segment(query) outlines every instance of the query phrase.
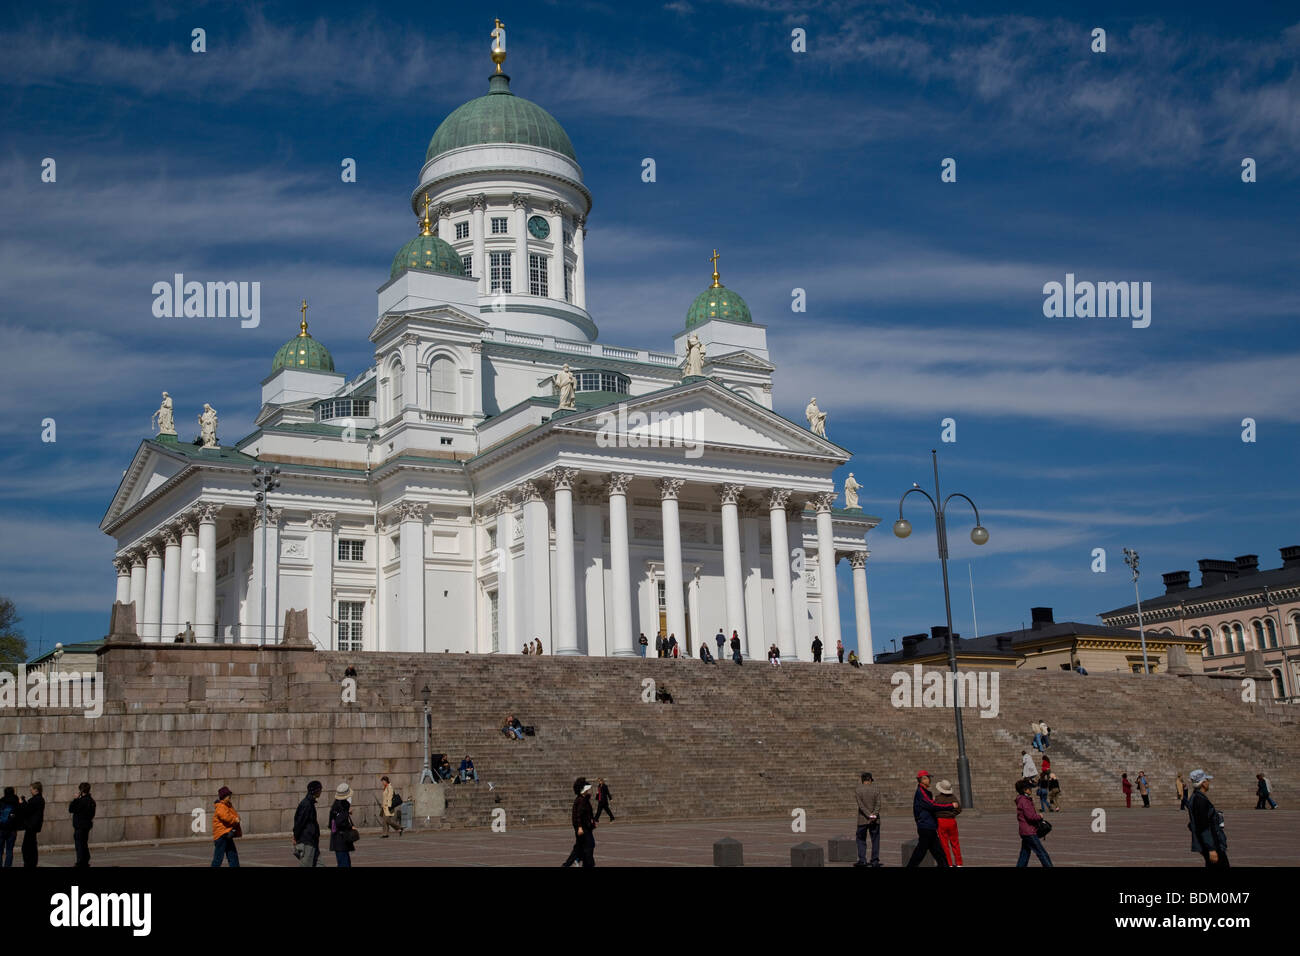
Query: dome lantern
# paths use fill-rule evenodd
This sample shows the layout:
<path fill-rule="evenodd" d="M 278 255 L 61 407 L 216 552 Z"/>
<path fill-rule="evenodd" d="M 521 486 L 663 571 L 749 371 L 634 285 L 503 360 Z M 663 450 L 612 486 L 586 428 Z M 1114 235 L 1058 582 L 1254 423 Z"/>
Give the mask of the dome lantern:
<path fill-rule="evenodd" d="M 302 315 L 299 335 L 285 343 L 275 354 L 272 365 L 272 373 L 285 369 L 320 371 L 331 372 L 335 370 L 332 356 L 324 346 L 310 335 L 305 315 L 308 306 L 304 299 L 301 304 Z"/>

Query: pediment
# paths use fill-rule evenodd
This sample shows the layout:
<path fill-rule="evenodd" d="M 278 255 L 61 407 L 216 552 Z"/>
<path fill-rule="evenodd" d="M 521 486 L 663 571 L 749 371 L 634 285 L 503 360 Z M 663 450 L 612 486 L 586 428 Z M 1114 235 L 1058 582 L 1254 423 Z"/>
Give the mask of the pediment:
<path fill-rule="evenodd" d="M 769 372 L 775 371 L 775 366 L 771 363 L 748 351 L 741 350 L 733 352 L 724 353 L 714 358 L 706 359 L 706 365 L 713 367 L 733 367 L 757 370 Z"/>
<path fill-rule="evenodd" d="M 142 441 L 124 475 L 100 524 L 101 530 L 106 530 L 142 502 L 154 495 L 191 467 L 203 465 L 249 467 L 257 460 L 228 446 L 212 449 L 200 449 L 196 446 L 154 439 Z"/>
<path fill-rule="evenodd" d="M 431 326 L 458 330 L 462 332 L 479 333 L 483 330 L 490 328 L 490 324 L 477 316 L 451 305 L 432 306 L 406 311 L 394 311 L 386 313 L 377 323 L 370 336 L 371 341 L 376 342 L 390 334 L 394 328 L 405 323 L 418 322 Z"/>

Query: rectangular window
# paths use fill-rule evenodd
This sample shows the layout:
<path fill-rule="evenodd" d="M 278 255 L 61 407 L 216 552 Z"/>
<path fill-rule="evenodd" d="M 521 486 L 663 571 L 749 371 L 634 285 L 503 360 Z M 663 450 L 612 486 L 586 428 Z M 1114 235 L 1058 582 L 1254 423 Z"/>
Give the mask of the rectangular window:
<path fill-rule="evenodd" d="M 470 226 L 468 221 L 456 222 L 454 228 L 455 240 L 463 240 L 469 238 L 469 230 Z"/>
<path fill-rule="evenodd" d="M 494 527 L 490 527 L 486 529 L 487 537 L 487 551 L 495 550 L 497 546 L 497 529 Z"/>
<path fill-rule="evenodd" d="M 339 651 L 349 651 L 358 652 L 363 649 L 363 626 L 364 602 L 357 602 L 339 601 L 337 607 L 338 647 Z"/>
<path fill-rule="evenodd" d="M 491 217 L 491 234 L 496 235 L 508 235 L 509 217 Z"/>
<path fill-rule="evenodd" d="M 564 287 L 565 301 L 569 302 L 573 301 L 572 291 L 573 281 L 573 267 L 566 264 L 564 270 Z"/>
<path fill-rule="evenodd" d="M 537 254 L 529 254 L 529 274 L 530 294 L 537 296 L 548 296 L 548 261 L 546 256 Z"/>
<path fill-rule="evenodd" d="M 338 544 L 338 560 L 343 561 L 360 562 L 364 560 L 364 541 L 352 539 L 339 539 Z"/>
<path fill-rule="evenodd" d="M 498 592 L 496 590 L 488 592 L 491 644 L 491 649 L 493 653 L 499 652 L 499 605 Z"/>
<path fill-rule="evenodd" d="M 473 277 L 473 259 L 472 255 L 463 255 L 461 258 L 462 270 L 464 275 L 468 277 Z"/>
<path fill-rule="evenodd" d="M 453 444 L 453 439 L 449 437 L 440 437 L 440 444 L 443 445 L 448 446 Z"/>
<path fill-rule="evenodd" d="M 490 292 L 510 293 L 512 289 L 512 265 L 511 260 L 512 254 L 508 252 L 491 252 L 489 256 L 490 264 Z"/>

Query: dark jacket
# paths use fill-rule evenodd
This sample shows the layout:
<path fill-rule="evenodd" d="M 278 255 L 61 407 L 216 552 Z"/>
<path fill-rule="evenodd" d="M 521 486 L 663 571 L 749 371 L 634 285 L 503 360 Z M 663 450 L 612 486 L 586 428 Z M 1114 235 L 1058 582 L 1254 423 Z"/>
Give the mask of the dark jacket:
<path fill-rule="evenodd" d="M 858 808 L 857 825 L 878 825 L 881 807 L 881 799 L 880 794 L 873 783 L 863 782 L 856 789 L 855 794 Z M 868 819 L 874 815 L 876 820 Z"/>
<path fill-rule="evenodd" d="M 90 830 L 93 826 L 93 821 L 96 809 L 96 803 L 90 795 L 82 795 L 72 800 L 69 805 L 69 812 L 72 816 L 72 822 L 74 830 Z"/>
<path fill-rule="evenodd" d="M 595 827 L 592 808 L 586 795 L 579 794 L 575 799 L 572 811 L 572 824 L 575 830 L 575 836 L 580 826 L 586 834 L 591 834 Z"/>
<path fill-rule="evenodd" d="M 741 644 L 740 640 L 738 636 L 733 636 L 730 640 L 730 646 L 733 652 L 739 652 Z"/>
<path fill-rule="evenodd" d="M 918 784 L 914 798 L 913 809 L 917 830 L 937 830 L 937 820 L 934 811 L 940 807 L 951 808 L 954 804 L 946 802 L 941 803 L 936 801 Z"/>
<path fill-rule="evenodd" d="M 318 848 L 319 844 L 320 830 L 318 819 L 316 800 L 311 795 L 307 795 L 300 802 L 296 810 L 293 825 L 293 839 L 296 844 L 304 844 Z"/>
<path fill-rule="evenodd" d="M 336 799 L 332 804 L 329 815 L 329 819 L 331 826 L 331 834 L 329 844 L 329 850 L 335 852 L 347 852 L 352 850 L 353 845 L 346 840 L 346 834 L 354 828 L 352 823 L 350 802 Z"/>
<path fill-rule="evenodd" d="M 22 806 L 18 828 L 33 833 L 37 833 L 42 829 L 45 803 L 43 796 L 38 794 L 25 802 Z"/>
<path fill-rule="evenodd" d="M 21 803 L 17 794 L 4 796 L 0 800 L 0 807 L 7 806 L 11 807 L 10 817 L 6 825 L 0 828 L 0 830 L 5 832 L 17 830 L 21 813 Z"/>
<path fill-rule="evenodd" d="M 1192 793 L 1189 811 L 1189 828 L 1192 834 L 1192 852 L 1203 852 L 1211 850 L 1218 852 L 1226 852 L 1227 840 L 1221 822 L 1221 816 L 1208 796 L 1199 788 Z"/>
<path fill-rule="evenodd" d="M 600 784 L 596 790 L 596 794 L 597 802 L 601 804 L 607 804 L 611 797 L 611 791 L 607 784 Z"/>

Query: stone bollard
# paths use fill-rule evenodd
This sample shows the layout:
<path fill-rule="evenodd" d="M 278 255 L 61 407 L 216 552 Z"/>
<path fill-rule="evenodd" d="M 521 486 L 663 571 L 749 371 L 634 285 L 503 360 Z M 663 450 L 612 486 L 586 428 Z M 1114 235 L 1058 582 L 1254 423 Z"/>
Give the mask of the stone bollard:
<path fill-rule="evenodd" d="M 727 837 L 716 841 L 713 845 L 713 856 L 714 866 L 719 867 L 743 866 L 743 845 L 735 839 Z"/>
<path fill-rule="evenodd" d="M 832 863 L 853 863 L 857 861 L 857 839 L 844 836 L 833 837 L 828 841 L 827 860 Z"/>
<path fill-rule="evenodd" d="M 919 841 L 915 838 L 906 842 L 902 845 L 901 858 L 902 865 L 906 868 Z M 937 863 L 931 854 L 927 852 L 918 865 L 925 867 L 937 867 Z"/>
<path fill-rule="evenodd" d="M 824 854 L 821 847 L 810 842 L 805 842 L 791 848 L 791 867 L 822 867 L 824 863 Z"/>

